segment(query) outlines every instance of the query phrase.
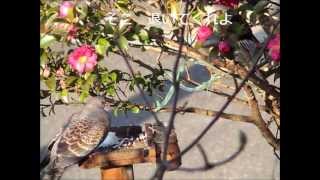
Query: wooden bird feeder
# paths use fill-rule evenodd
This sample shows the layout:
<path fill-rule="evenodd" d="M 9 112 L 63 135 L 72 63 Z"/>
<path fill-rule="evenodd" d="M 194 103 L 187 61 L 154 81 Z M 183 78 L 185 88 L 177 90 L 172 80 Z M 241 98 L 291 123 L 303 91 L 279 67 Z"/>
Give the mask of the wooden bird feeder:
<path fill-rule="evenodd" d="M 161 149 L 162 149 L 164 142 L 164 129 L 157 126 L 153 124 L 146 123 L 144 126 L 144 131 L 145 137 L 143 141 L 135 141 L 129 146 L 124 147 L 120 147 L 114 150 L 105 152 L 95 152 L 88 156 L 88 158 L 82 162 L 79 166 L 86 169 L 93 168 L 100 168 L 101 172 L 101 180 L 108 180 L 112 179 L 121 180 L 134 180 L 133 165 L 134 164 L 151 162 L 153 163 L 160 162 L 162 155 Z M 122 138 L 131 138 L 139 140 L 139 135 L 143 134 L 141 126 L 122 126 L 120 127 L 113 127 L 110 131 L 115 133 L 117 137 Z M 171 160 L 176 158 L 180 153 L 180 151 L 177 140 L 176 134 L 173 129 L 170 134 L 167 155 L 167 160 Z M 170 162 L 169 168 L 167 170 L 171 171 L 177 169 L 181 164 L 181 158 L 178 158 L 174 161 Z"/>

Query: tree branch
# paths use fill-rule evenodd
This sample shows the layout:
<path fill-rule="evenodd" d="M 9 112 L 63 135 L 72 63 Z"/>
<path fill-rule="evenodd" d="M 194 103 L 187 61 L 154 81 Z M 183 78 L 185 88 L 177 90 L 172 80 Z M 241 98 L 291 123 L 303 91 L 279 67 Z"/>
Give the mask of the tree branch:
<path fill-rule="evenodd" d="M 190 113 L 195 114 L 212 117 L 217 115 L 218 113 L 218 111 L 210 110 L 201 108 L 193 107 L 186 107 L 188 108 L 181 107 L 177 107 L 176 109 L 176 113 Z M 234 114 L 223 113 L 221 114 L 221 118 L 222 118 L 234 121 L 243 122 L 252 123 L 255 121 L 251 116 L 241 115 Z M 159 112 L 173 112 L 173 109 L 168 107 L 165 107 L 161 109 L 160 108 Z"/>
<path fill-rule="evenodd" d="M 225 164 L 232 161 L 233 160 L 243 151 L 247 143 L 247 138 L 244 133 L 240 131 L 240 146 L 236 152 L 232 154 L 232 155 L 224 160 L 215 163 L 213 162 L 209 162 L 206 154 L 202 146 L 199 143 L 197 146 L 202 156 L 204 161 L 204 165 L 200 167 L 186 168 L 188 167 L 181 167 L 177 170 L 182 171 L 190 172 L 201 171 L 205 171 L 210 170 L 214 168 Z"/>
<path fill-rule="evenodd" d="M 258 104 L 253 91 L 249 85 L 245 85 L 243 88 L 248 98 L 249 104 L 250 108 L 251 106 L 252 118 L 255 120 L 254 123 L 259 129 L 263 136 L 271 146 L 275 148 L 276 150 L 280 149 L 280 142 L 276 139 L 272 133 L 268 128 L 266 123 L 264 121 L 259 110 Z"/>

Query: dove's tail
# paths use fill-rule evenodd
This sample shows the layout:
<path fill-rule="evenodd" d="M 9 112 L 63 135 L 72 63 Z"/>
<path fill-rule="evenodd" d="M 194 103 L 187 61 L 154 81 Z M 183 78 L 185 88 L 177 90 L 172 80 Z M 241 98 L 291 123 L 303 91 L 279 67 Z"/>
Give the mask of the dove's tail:
<path fill-rule="evenodd" d="M 64 169 L 57 169 L 53 170 L 49 172 L 47 172 L 41 175 L 40 179 L 43 180 L 60 180 L 64 172 Z"/>
<path fill-rule="evenodd" d="M 65 168 L 62 168 L 56 167 L 55 162 L 54 162 L 47 163 L 50 165 L 47 165 L 45 169 L 40 172 L 40 179 L 43 180 L 60 180 L 64 172 Z"/>
<path fill-rule="evenodd" d="M 50 156 L 48 153 L 40 163 L 40 172 L 43 171 L 44 168 L 49 164 L 50 160 Z"/>
<path fill-rule="evenodd" d="M 64 172 L 64 169 L 55 169 L 53 173 L 50 178 L 50 180 L 60 180 Z"/>

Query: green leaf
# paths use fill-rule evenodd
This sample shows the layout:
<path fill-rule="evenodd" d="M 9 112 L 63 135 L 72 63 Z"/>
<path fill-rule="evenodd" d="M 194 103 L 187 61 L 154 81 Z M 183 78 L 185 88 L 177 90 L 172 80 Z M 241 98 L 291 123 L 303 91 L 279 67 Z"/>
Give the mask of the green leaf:
<path fill-rule="evenodd" d="M 84 103 L 86 99 L 89 95 L 89 92 L 87 91 L 82 91 L 79 98 L 79 101 L 83 103 L 83 101 Z"/>
<path fill-rule="evenodd" d="M 212 50 L 210 52 L 209 57 L 214 58 L 218 57 L 219 52 L 218 48 L 214 48 L 216 47 L 212 48 Z"/>
<path fill-rule="evenodd" d="M 74 76 L 68 76 L 70 77 L 66 78 L 65 82 L 66 86 L 71 86 L 78 78 Z"/>
<path fill-rule="evenodd" d="M 40 65 L 43 69 L 44 68 L 48 60 L 48 57 L 46 52 L 44 51 L 43 51 L 40 57 Z"/>
<path fill-rule="evenodd" d="M 120 4 L 127 5 L 129 2 L 129 0 L 117 0 L 117 3 Z"/>
<path fill-rule="evenodd" d="M 244 29 L 244 25 L 243 25 L 239 23 L 236 22 L 231 25 L 232 31 L 233 32 L 237 35 L 239 36 L 243 33 Z"/>
<path fill-rule="evenodd" d="M 98 40 L 98 44 L 102 46 L 106 46 L 110 45 L 109 41 L 104 38 L 101 38 Z"/>
<path fill-rule="evenodd" d="M 46 48 L 47 47 L 51 44 L 56 41 L 56 38 L 52 35 L 43 35 L 45 36 L 41 37 L 40 43 L 40 47 L 42 48 Z"/>
<path fill-rule="evenodd" d="M 51 91 L 55 91 L 56 87 L 56 77 L 55 76 L 51 76 L 50 78 L 45 81 L 45 83 L 47 86 Z"/>
<path fill-rule="evenodd" d="M 94 74 L 90 74 L 87 78 L 87 79 L 84 84 L 83 87 L 85 90 L 89 90 L 89 88 L 93 86 L 95 79 L 96 81 L 97 76 Z"/>
<path fill-rule="evenodd" d="M 114 32 L 113 26 L 108 22 L 105 24 L 105 29 L 104 30 L 106 34 L 113 34 Z"/>
<path fill-rule="evenodd" d="M 63 89 L 61 92 L 61 96 L 67 96 L 68 94 L 68 90 L 67 89 Z"/>
<path fill-rule="evenodd" d="M 66 103 L 68 103 L 68 90 L 67 89 L 63 89 L 60 94 L 61 100 Z"/>
<path fill-rule="evenodd" d="M 262 0 L 258 2 L 254 7 L 255 10 L 253 11 L 257 14 L 261 13 L 268 4 L 269 2 L 265 0 Z"/>
<path fill-rule="evenodd" d="M 139 107 L 135 106 L 131 108 L 130 109 L 131 112 L 136 114 L 140 112 L 140 111 Z"/>
<path fill-rule="evenodd" d="M 144 87 L 146 84 L 146 80 L 142 77 L 136 77 L 135 79 L 135 83 L 139 85 L 140 84 Z"/>
<path fill-rule="evenodd" d="M 139 40 L 139 36 L 136 34 L 133 33 L 131 34 L 130 35 L 128 38 L 129 41 Z"/>
<path fill-rule="evenodd" d="M 91 73 L 90 72 L 86 72 L 84 75 L 84 79 L 86 80 L 90 77 Z"/>
<path fill-rule="evenodd" d="M 131 81 L 129 84 L 129 90 L 132 91 L 134 90 L 135 82 L 136 81 Z"/>
<path fill-rule="evenodd" d="M 139 36 L 142 41 L 146 41 L 149 40 L 149 36 L 147 31 L 143 29 L 141 29 L 139 33 Z"/>
<path fill-rule="evenodd" d="M 116 92 L 115 87 L 113 86 L 108 86 L 106 90 L 107 91 L 107 95 L 112 96 L 112 97 L 115 96 Z"/>
<path fill-rule="evenodd" d="M 164 33 L 162 29 L 155 27 L 151 26 L 153 27 L 150 27 L 149 32 L 151 34 L 149 34 L 151 38 L 156 38 L 161 37 Z"/>
<path fill-rule="evenodd" d="M 253 6 L 252 5 L 247 3 L 248 4 L 243 4 L 237 9 L 240 13 L 242 11 L 253 10 Z"/>
<path fill-rule="evenodd" d="M 83 19 L 87 16 L 88 12 L 88 7 L 86 3 L 84 2 L 79 2 L 81 3 L 77 3 L 76 7 L 76 11 L 80 14 L 79 18 L 82 19 Z"/>
<path fill-rule="evenodd" d="M 111 82 L 111 80 L 108 73 L 104 73 L 102 74 L 101 75 L 101 81 L 105 86 L 106 84 Z"/>
<path fill-rule="evenodd" d="M 118 108 L 113 108 L 112 113 L 113 111 L 114 116 L 117 117 L 118 115 Z"/>
<path fill-rule="evenodd" d="M 108 42 L 105 38 L 100 38 L 98 41 L 98 43 L 95 47 L 96 52 L 101 55 L 104 56 L 107 50 L 110 46 L 109 40 Z"/>
<path fill-rule="evenodd" d="M 116 72 L 112 72 L 109 74 L 112 81 L 115 82 L 116 82 L 118 78 L 118 74 Z"/>
<path fill-rule="evenodd" d="M 127 50 L 128 48 L 128 43 L 127 39 L 123 36 L 121 35 L 118 40 L 118 44 L 121 49 L 123 50 Z"/>
<path fill-rule="evenodd" d="M 257 20 L 257 13 L 256 12 L 252 12 L 254 13 L 250 14 L 250 21 L 252 25 L 255 25 Z"/>

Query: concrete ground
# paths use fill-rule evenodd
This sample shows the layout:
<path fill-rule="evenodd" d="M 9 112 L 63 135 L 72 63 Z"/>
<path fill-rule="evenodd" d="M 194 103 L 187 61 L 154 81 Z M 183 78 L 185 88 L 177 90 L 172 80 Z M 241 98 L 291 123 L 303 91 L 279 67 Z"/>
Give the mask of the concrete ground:
<path fill-rule="evenodd" d="M 222 180 L 229 179 L 240 180 L 245 179 L 264 180 L 279 179 L 279 162 L 273 154 L 273 150 L 255 126 L 251 124 L 220 119 L 209 131 L 200 142 L 208 154 L 209 161 L 218 161 L 226 158 L 236 151 L 239 146 L 239 132 L 242 131 L 247 135 L 248 141 L 247 145 L 242 153 L 231 162 L 208 171 L 202 172 L 189 172 L 175 171 L 166 173 L 163 179 L 195 179 L 199 180 L 211 179 Z M 183 115 L 177 115 L 175 125 L 178 138 L 178 142 L 181 149 L 187 146 L 204 127 L 209 123 L 212 118 L 193 114 L 185 114 Z M 63 124 L 70 115 L 80 109 L 82 105 L 56 106 L 56 114 L 46 117 L 41 117 L 41 147 L 45 146 Z M 200 92 L 190 93 L 182 91 L 179 98 L 179 104 L 181 105 L 187 102 L 189 107 L 197 107 L 218 110 L 227 99 L 208 92 Z M 99 169 L 91 169 L 87 170 L 74 166 L 65 173 L 62 180 L 100 180 L 100 175 Z M 123 116 L 114 117 L 112 122 L 113 126 L 125 125 L 129 124 L 134 125 L 141 125 L 146 122 L 154 122 L 153 118 L 147 111 L 139 114 L 131 114 L 127 117 Z M 203 165 L 202 159 L 196 147 L 183 157 L 182 162 L 182 167 L 195 167 Z M 145 164 L 139 164 L 134 166 L 135 179 L 147 179 L 152 176 L 156 165 L 147 163 Z M 130 53 L 150 65 L 154 65 L 157 54 L 149 51 L 142 52 L 138 49 L 130 49 Z M 121 57 L 113 55 L 104 60 L 105 65 L 110 69 L 116 69 L 127 70 L 126 65 Z M 247 107 L 239 103 L 232 103 L 225 112 L 237 114 L 243 114 L 248 115 L 250 112 Z M 170 68 L 176 57 L 165 54 L 161 60 L 163 64 Z M 129 95 L 129 99 L 135 102 L 143 102 L 137 92 Z M 159 118 L 165 122 L 169 119 L 170 113 L 158 113 Z M 205 79 L 205 74 L 199 68 L 192 72 Z M 147 72 L 135 65 L 134 66 L 135 71 Z M 239 97 L 243 96 L 241 92 Z"/>

